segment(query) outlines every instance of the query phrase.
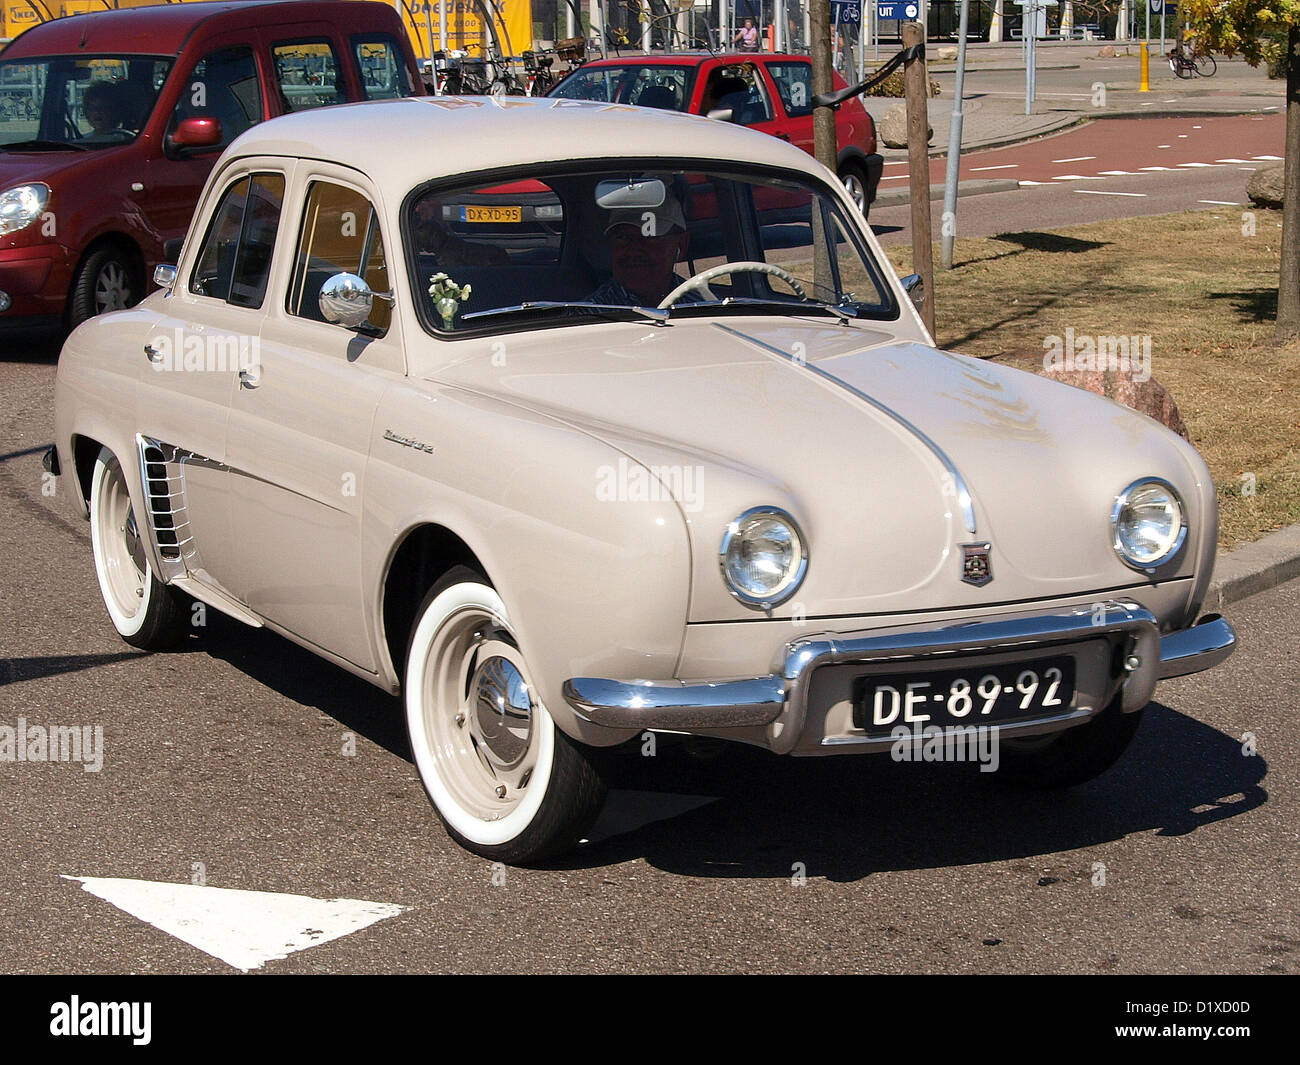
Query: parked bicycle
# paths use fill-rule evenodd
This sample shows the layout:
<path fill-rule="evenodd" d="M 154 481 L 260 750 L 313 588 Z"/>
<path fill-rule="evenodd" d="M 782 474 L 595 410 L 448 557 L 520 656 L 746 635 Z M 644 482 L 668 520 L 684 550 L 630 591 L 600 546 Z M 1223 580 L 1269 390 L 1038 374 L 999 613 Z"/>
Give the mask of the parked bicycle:
<path fill-rule="evenodd" d="M 1169 54 L 1169 61 L 1171 69 L 1176 76 L 1183 79 L 1189 79 L 1195 76 L 1209 77 L 1215 75 L 1217 68 L 1217 64 L 1213 57 L 1208 54 L 1196 55 L 1189 53 L 1183 48 L 1182 43 L 1178 42 Z"/>

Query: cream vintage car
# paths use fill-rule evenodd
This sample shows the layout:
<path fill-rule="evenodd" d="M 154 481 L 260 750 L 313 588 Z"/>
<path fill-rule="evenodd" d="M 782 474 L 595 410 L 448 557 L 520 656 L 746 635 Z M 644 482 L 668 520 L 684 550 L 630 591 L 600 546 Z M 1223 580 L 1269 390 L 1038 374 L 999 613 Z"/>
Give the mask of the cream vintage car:
<path fill-rule="evenodd" d="M 438 815 L 463 847 L 500 861 L 533 861 L 575 845 L 595 816 L 608 786 L 596 751 L 655 730 L 725 738 L 796 756 L 908 750 L 909 737 L 993 735 L 1000 774 L 1034 786 L 1068 786 L 1096 776 L 1123 752 L 1159 679 L 1204 670 L 1232 652 L 1236 636 L 1222 617 L 1199 617 L 1216 553 L 1217 497 L 1205 464 L 1186 442 L 1142 415 L 1045 378 L 936 349 L 900 282 L 833 174 L 779 139 L 693 116 L 569 100 L 431 98 L 336 107 L 268 121 L 239 137 L 214 169 L 179 259 L 140 306 L 83 324 L 59 359 L 51 467 L 90 524 L 97 575 L 112 623 L 129 644 L 160 648 L 185 635 L 193 600 L 281 634 L 402 698 L 414 761 Z"/>

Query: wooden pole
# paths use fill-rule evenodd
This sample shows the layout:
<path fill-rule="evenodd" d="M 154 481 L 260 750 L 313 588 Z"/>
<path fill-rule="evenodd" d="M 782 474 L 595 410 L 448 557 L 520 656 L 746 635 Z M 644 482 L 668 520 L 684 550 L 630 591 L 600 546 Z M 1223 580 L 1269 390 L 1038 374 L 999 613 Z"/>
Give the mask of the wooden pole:
<path fill-rule="evenodd" d="M 904 62 L 904 84 L 907 118 L 913 262 L 913 271 L 921 276 L 925 295 L 921 310 L 922 319 L 933 338 L 935 331 L 935 301 L 931 229 L 930 180 L 928 152 L 928 78 L 924 58 L 912 58 Z M 903 44 L 905 48 L 924 43 L 925 31 L 921 23 L 909 22 L 903 25 Z"/>
<path fill-rule="evenodd" d="M 1300 28 L 1293 26 L 1289 29 L 1286 68 L 1286 108 L 1283 222 L 1281 240 L 1278 309 L 1276 323 L 1276 338 L 1284 341 L 1300 335 Z"/>
<path fill-rule="evenodd" d="M 833 68 L 830 34 L 830 0 L 809 0 L 811 66 L 812 70 L 812 91 L 814 95 L 834 91 Z M 814 106 L 814 157 L 833 173 L 837 172 L 837 151 L 835 113 L 833 108 L 826 106 Z M 830 249 L 831 235 L 826 232 L 820 212 L 814 211 L 811 218 L 814 242 L 814 284 L 828 292 L 832 287 L 833 275 L 830 264 Z"/>

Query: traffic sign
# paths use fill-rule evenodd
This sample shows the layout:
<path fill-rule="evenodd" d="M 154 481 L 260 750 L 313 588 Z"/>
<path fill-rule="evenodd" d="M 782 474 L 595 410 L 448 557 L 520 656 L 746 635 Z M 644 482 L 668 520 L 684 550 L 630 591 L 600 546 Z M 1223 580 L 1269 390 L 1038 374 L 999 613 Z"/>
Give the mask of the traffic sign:
<path fill-rule="evenodd" d="M 858 25 L 861 21 L 861 13 L 860 0 L 831 0 L 831 19 L 832 25 L 838 24 L 843 25 Z"/>
<path fill-rule="evenodd" d="M 1149 0 L 1150 10 L 1155 13 L 1160 13 L 1163 9 L 1164 4 L 1163 0 Z"/>

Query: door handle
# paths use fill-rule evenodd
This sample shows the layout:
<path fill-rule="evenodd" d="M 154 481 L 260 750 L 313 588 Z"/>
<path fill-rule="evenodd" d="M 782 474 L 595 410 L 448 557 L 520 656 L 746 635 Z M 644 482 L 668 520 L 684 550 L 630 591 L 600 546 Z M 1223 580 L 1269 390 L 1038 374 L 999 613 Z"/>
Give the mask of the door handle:
<path fill-rule="evenodd" d="M 260 366 L 255 366 L 239 371 L 239 385 L 241 389 L 255 389 L 260 385 L 261 371 Z"/>
<path fill-rule="evenodd" d="M 151 363 L 157 363 L 161 357 L 161 353 L 154 347 L 150 344 L 145 344 L 143 350 Z"/>

